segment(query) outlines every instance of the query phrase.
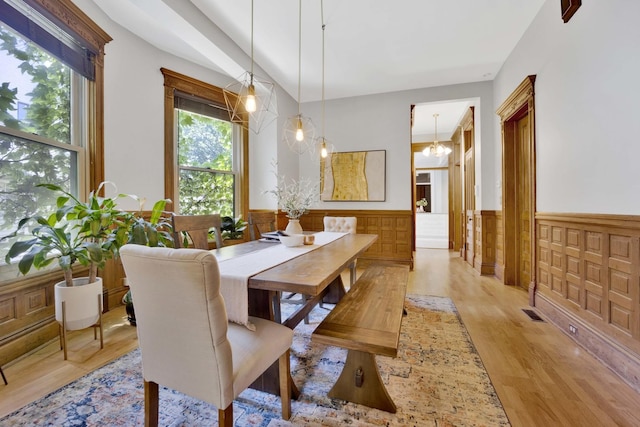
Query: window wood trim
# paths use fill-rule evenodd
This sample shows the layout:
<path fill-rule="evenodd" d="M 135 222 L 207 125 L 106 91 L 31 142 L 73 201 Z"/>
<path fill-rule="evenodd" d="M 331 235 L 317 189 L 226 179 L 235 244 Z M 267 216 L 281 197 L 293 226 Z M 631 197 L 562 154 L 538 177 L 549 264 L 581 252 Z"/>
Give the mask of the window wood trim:
<path fill-rule="evenodd" d="M 176 151 L 174 109 L 175 95 L 176 90 L 208 100 L 220 105 L 226 105 L 224 96 L 223 89 L 165 68 L 160 69 L 164 77 L 164 136 L 165 176 L 165 199 L 176 200 L 178 195 L 177 168 L 177 155 Z M 239 211 L 243 217 L 247 219 L 249 200 L 248 181 L 249 177 L 248 148 L 248 130 L 242 127 L 242 138 L 239 163 L 241 168 L 238 178 L 240 190 Z M 166 210 L 174 210 L 174 202 L 167 204 Z"/>
<path fill-rule="evenodd" d="M 104 165 L 104 46 L 113 39 L 94 22 L 78 7 L 70 0 L 26 0 L 26 2 L 49 17 L 57 24 L 69 28 L 78 37 L 93 48 L 98 53 L 95 58 L 95 81 L 89 81 L 88 85 L 90 104 L 88 114 L 88 139 L 85 144 L 88 152 L 89 172 L 89 189 L 96 189 L 105 178 Z"/>

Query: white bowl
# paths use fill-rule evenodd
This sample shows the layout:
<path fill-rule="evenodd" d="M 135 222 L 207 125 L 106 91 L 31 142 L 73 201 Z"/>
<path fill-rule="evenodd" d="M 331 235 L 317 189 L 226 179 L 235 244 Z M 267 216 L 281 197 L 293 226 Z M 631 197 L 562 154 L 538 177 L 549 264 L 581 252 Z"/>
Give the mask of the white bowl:
<path fill-rule="evenodd" d="M 280 242 L 286 246 L 289 247 L 294 247 L 303 245 L 304 241 L 304 235 L 300 234 L 294 234 L 296 235 L 284 236 L 279 236 Z"/>

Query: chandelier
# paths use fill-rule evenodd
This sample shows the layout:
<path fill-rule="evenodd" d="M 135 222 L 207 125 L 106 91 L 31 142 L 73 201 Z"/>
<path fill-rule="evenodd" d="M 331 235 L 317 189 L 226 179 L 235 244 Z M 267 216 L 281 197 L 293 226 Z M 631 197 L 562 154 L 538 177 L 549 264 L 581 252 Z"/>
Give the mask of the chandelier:
<path fill-rule="evenodd" d="M 277 103 L 275 89 L 275 85 L 271 82 L 260 77 L 254 74 L 254 5 L 253 0 L 251 2 L 251 69 L 240 76 L 233 82 L 225 87 L 223 91 L 225 102 L 230 113 L 230 121 L 241 124 L 243 127 L 252 130 L 255 134 L 259 133 L 262 127 L 267 125 L 274 121 L 277 117 Z"/>
<path fill-rule="evenodd" d="M 434 140 L 431 145 L 426 147 L 423 151 L 423 154 L 428 157 L 430 156 L 441 157 L 450 154 L 452 150 L 448 147 L 442 144 L 438 141 L 437 132 L 437 119 L 439 115 L 437 113 L 433 115 L 435 122 L 435 135 Z"/>
<path fill-rule="evenodd" d="M 302 0 L 299 0 L 299 22 L 298 77 L 298 114 L 287 119 L 284 124 L 283 131 L 283 139 L 291 150 L 299 155 L 308 151 L 312 146 L 315 134 L 315 127 L 311 119 L 302 115 L 300 106 L 301 68 L 301 37 L 302 15 Z"/>
<path fill-rule="evenodd" d="M 320 1 L 321 8 L 321 18 L 322 40 L 322 99 L 321 103 L 322 107 L 322 123 L 321 121 L 322 136 L 318 137 L 316 143 L 316 147 L 319 151 L 320 157 L 324 159 L 334 152 L 334 146 L 324 137 L 325 131 L 325 30 L 323 0 Z"/>

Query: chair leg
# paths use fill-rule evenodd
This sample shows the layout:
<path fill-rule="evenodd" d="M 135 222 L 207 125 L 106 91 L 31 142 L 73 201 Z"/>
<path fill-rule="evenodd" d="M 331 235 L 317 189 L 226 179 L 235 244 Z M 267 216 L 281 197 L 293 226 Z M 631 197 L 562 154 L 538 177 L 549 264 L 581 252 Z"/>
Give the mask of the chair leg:
<path fill-rule="evenodd" d="M 1 366 L 0 367 L 0 375 L 1 375 L 5 385 L 8 385 L 8 383 L 4 373 Z"/>
<path fill-rule="evenodd" d="M 145 412 L 145 427 L 158 427 L 159 409 L 159 387 L 157 383 L 148 381 L 144 381 L 144 396 L 145 400 L 144 404 Z"/>
<path fill-rule="evenodd" d="M 219 424 L 218 422 L 219 427 L 233 427 L 233 402 L 227 408 L 218 410 Z"/>
<path fill-rule="evenodd" d="M 291 393 L 290 370 L 290 350 L 287 350 L 279 359 L 279 378 L 281 405 L 282 419 L 287 420 L 291 418 Z"/>

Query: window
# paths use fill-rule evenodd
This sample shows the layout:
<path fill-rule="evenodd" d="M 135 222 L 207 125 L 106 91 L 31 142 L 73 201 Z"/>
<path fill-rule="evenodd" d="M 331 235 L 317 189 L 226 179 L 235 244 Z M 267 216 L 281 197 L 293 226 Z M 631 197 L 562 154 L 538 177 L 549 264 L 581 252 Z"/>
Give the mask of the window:
<path fill-rule="evenodd" d="M 203 214 L 218 213 L 222 216 L 235 217 L 236 205 L 236 176 L 239 172 L 237 150 L 240 145 L 241 134 L 238 125 L 230 122 L 227 110 L 213 106 L 208 102 L 177 92 L 175 96 L 175 109 L 177 133 L 178 171 L 178 182 L 179 194 L 177 207 L 180 214 Z"/>
<path fill-rule="evenodd" d="M 103 47 L 111 39 L 69 0 L 53 2 L 45 0 L 0 0 L 0 237 L 12 232 L 21 218 L 50 210 L 55 204 L 48 191 L 34 187 L 41 182 L 54 183 L 82 197 L 104 179 L 103 173 L 102 63 Z M 4 266 L 4 254 L 12 242 L 3 240 L 0 244 L 0 280 L 5 279 L 10 269 Z"/>
<path fill-rule="evenodd" d="M 166 69 L 162 69 L 165 79 L 165 153 L 170 154 L 165 156 L 165 196 L 174 201 L 173 210 L 181 214 L 205 214 L 218 213 L 222 216 L 237 217 L 246 212 L 248 193 L 246 189 L 247 166 L 246 161 L 247 133 L 240 125 L 229 122 L 229 113 L 224 102 L 222 89 L 190 78 Z"/>

